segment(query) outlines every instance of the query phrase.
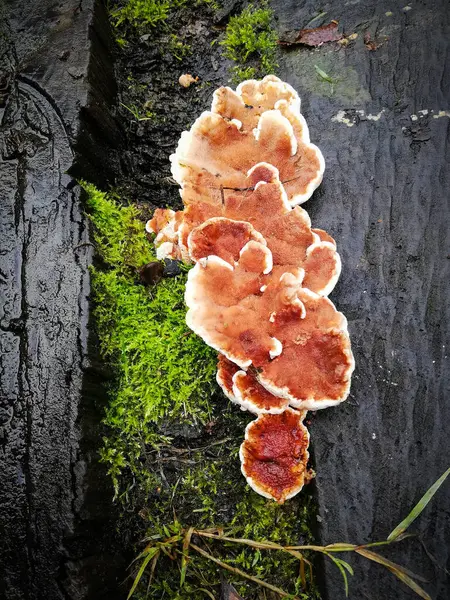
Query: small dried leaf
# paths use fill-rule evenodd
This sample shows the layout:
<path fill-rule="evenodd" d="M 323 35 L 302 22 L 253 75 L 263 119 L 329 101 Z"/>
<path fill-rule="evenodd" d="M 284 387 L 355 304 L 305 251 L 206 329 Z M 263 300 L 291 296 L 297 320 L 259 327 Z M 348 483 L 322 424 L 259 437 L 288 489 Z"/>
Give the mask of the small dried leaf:
<path fill-rule="evenodd" d="M 305 45 L 311 47 L 316 47 L 320 46 L 324 43 L 333 42 L 342 39 L 343 35 L 337 31 L 338 23 L 333 21 L 327 25 L 311 29 L 306 29 L 300 30 L 292 40 L 287 39 L 279 40 L 279 44 L 284 46 Z"/>
<path fill-rule="evenodd" d="M 154 261 L 156 262 L 149 263 L 141 267 L 139 270 L 140 279 L 144 285 L 153 285 L 157 283 L 162 279 L 164 271 L 164 264 L 158 261 Z"/>
<path fill-rule="evenodd" d="M 232 585 L 226 582 L 223 582 L 221 588 L 221 595 L 220 600 L 243 600 L 243 599 Z"/>

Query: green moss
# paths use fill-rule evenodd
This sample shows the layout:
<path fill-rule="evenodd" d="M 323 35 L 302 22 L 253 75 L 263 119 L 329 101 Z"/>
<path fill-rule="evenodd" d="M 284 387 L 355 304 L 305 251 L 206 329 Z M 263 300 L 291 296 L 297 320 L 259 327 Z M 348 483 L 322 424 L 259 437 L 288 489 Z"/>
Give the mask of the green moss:
<path fill-rule="evenodd" d="M 120 6 L 112 10 L 111 13 L 115 27 L 119 28 L 123 25 L 129 25 L 137 29 L 142 30 L 148 28 L 155 28 L 165 23 L 173 10 L 189 5 L 193 6 L 208 5 L 215 9 L 217 5 L 214 0 L 127 0 L 120 2 Z"/>
<path fill-rule="evenodd" d="M 102 459 L 109 464 L 115 487 L 119 490 L 119 478 L 123 470 L 130 470 L 134 477 L 142 481 L 145 488 L 154 481 L 145 464 L 147 447 L 156 447 L 170 440 L 157 429 L 160 422 L 205 422 L 211 415 L 210 401 L 214 388 L 214 377 L 216 366 L 216 354 L 188 329 L 185 323 L 186 310 L 183 299 L 186 274 L 163 281 L 149 290 L 138 283 L 136 268 L 155 260 L 152 247 L 146 236 L 143 222 L 138 219 L 138 210 L 132 206 L 120 206 L 115 200 L 85 183 L 90 218 L 94 226 L 94 239 L 99 253 L 105 264 L 105 269 L 92 268 L 91 272 L 93 297 L 95 304 L 93 313 L 100 342 L 101 355 L 108 361 L 115 373 L 115 381 L 105 419 L 110 434 L 105 438 Z"/>
<path fill-rule="evenodd" d="M 170 2 L 167 0 L 127 0 L 122 6 L 111 12 L 116 27 L 120 27 L 123 24 L 128 24 L 136 28 L 155 27 L 166 20 L 168 16 L 170 8 Z"/>
<path fill-rule="evenodd" d="M 181 60 L 188 55 L 192 54 L 192 49 L 190 45 L 183 42 L 179 38 L 176 34 L 171 34 L 168 44 L 168 48 L 170 52 L 173 56 L 179 60 Z"/>
<path fill-rule="evenodd" d="M 311 498 L 305 493 L 281 506 L 254 494 L 241 475 L 238 452 L 246 424 L 252 417 L 230 405 L 221 394 L 214 397 L 215 385 L 216 352 L 207 346 L 186 327 L 183 297 L 187 272 L 146 289 L 140 284 L 137 275 L 139 267 L 156 259 L 135 206 L 122 206 L 117 198 L 99 191 L 92 185 L 84 184 L 95 243 L 103 266 L 92 268 L 93 313 L 100 343 L 101 354 L 113 369 L 114 379 L 105 418 L 107 430 L 100 458 L 108 465 L 117 493 L 127 509 L 139 514 L 148 539 L 160 541 L 175 538 L 160 555 L 146 597 L 149 578 L 148 570 L 143 576 L 132 597 L 179 600 L 202 600 L 206 597 L 217 597 L 223 573 L 215 563 L 191 550 L 185 581 L 180 585 L 181 532 L 191 525 L 200 528 L 224 528 L 228 535 L 262 541 L 268 540 L 284 544 L 308 543 L 312 541 L 308 523 L 313 508 Z M 303 598 L 314 600 L 319 597 L 313 587 L 306 595 L 301 592 L 297 561 L 286 553 L 259 550 L 224 542 L 195 540 L 203 549 L 232 567 L 241 569 Z M 261 587 L 229 572 L 226 576 L 246 600 L 266 599 Z M 180 434 L 174 441 L 165 432 L 196 425 L 195 443 Z"/>
<path fill-rule="evenodd" d="M 272 27 L 273 11 L 266 6 L 259 9 L 250 4 L 243 10 L 241 14 L 230 18 L 226 31 L 225 38 L 220 43 L 224 48 L 224 56 L 237 64 L 232 69 L 233 79 L 236 83 L 246 78 L 265 75 L 274 72 L 278 66 L 276 62 L 277 34 Z"/>
<path fill-rule="evenodd" d="M 90 218 L 94 225 L 94 239 L 97 251 L 105 263 L 110 267 L 117 269 L 121 272 L 127 271 L 131 268 L 137 268 L 155 260 L 153 249 L 147 238 L 143 223 L 138 219 L 139 211 L 133 206 L 122 206 L 112 197 L 96 189 L 94 185 L 82 182 L 83 187 L 87 193 L 87 204 Z"/>
<path fill-rule="evenodd" d="M 196 452 L 186 455 L 196 466 L 185 471 L 184 475 L 175 478 L 174 482 L 152 506 L 147 515 L 149 526 L 147 539 L 169 539 L 190 525 L 202 529 L 223 527 L 226 536 L 285 544 L 312 543 L 309 521 L 313 508 L 311 496 L 303 495 L 281 506 L 254 493 L 240 475 L 238 452 L 231 456 L 224 445 L 213 451 L 213 456 L 208 457 L 205 452 Z M 278 586 L 299 598 L 313 600 L 320 598 L 308 576 L 308 592 L 302 591 L 298 568 L 298 560 L 283 552 L 260 550 L 228 542 L 210 541 L 205 546 L 201 540 L 196 540 L 200 545 L 215 557 L 231 566 Z M 162 598 L 165 591 L 169 598 L 201 600 L 206 597 L 200 588 L 204 588 L 217 597 L 221 580 L 220 570 L 214 563 L 191 550 L 184 586 L 180 589 L 179 561 L 170 561 L 162 557 L 154 574 L 148 598 Z M 227 573 L 226 577 L 246 600 L 265 598 L 262 588 L 239 576 Z M 145 590 L 146 577 L 141 583 Z M 178 551 L 181 543 L 176 542 Z M 172 514 L 177 517 L 174 523 Z"/>

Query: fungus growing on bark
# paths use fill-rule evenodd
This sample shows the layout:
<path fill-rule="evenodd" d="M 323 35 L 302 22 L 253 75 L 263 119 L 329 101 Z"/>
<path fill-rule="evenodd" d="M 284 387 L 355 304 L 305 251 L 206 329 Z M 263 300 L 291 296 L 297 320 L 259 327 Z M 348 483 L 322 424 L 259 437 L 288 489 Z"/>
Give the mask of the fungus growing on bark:
<path fill-rule="evenodd" d="M 174 211 L 170 209 L 163 209 L 157 208 L 151 220 L 146 223 L 146 232 L 157 234 L 154 242 L 156 249 L 157 258 L 161 260 L 165 258 L 178 259 L 182 259 L 178 241 L 179 237 L 178 230 L 183 219 L 183 211 Z"/>
<path fill-rule="evenodd" d="M 191 74 L 182 74 L 179 78 L 179 84 L 183 87 L 188 88 L 193 83 L 197 83 L 199 78 L 198 77 L 198 76 L 194 78 Z"/>
<path fill-rule="evenodd" d="M 260 299 L 264 294 L 260 291 L 265 283 L 265 274 L 270 273 L 272 266 L 272 256 L 266 245 L 250 240 L 241 250 L 239 259 L 235 266 L 216 256 L 201 258 L 190 272 L 186 286 L 185 300 L 189 309 L 186 318 L 187 325 L 205 340 L 209 345 L 223 353 L 229 359 L 244 369 L 252 363 L 247 351 L 262 358 L 266 355 L 276 356 L 280 351 L 278 340 L 272 339 L 265 330 L 265 326 L 261 319 Z"/>
<path fill-rule="evenodd" d="M 265 414 L 261 415 L 247 426 L 245 433 L 245 439 L 240 448 L 240 455 L 242 472 L 248 483 L 257 493 L 281 503 L 297 494 L 314 475 L 307 469 L 309 437 L 308 429 L 302 424 L 307 411 L 297 411 L 289 408 L 280 414 Z"/>
<path fill-rule="evenodd" d="M 325 408 L 343 401 L 348 396 L 354 363 L 345 318 L 326 297 L 332 291 L 340 274 L 341 264 L 334 239 L 325 231 L 311 228 L 309 214 L 297 205 L 308 199 L 321 180 L 324 169 L 323 154 L 310 142 L 307 124 L 300 113 L 300 99 L 292 87 L 272 75 L 260 81 L 245 81 L 234 91 L 225 86 L 215 92 L 211 110 L 202 114 L 189 131 L 183 132 L 175 153 L 171 156 L 172 174 L 181 187 L 184 211 L 157 210 L 146 230 L 156 234 L 157 255 L 196 263 L 189 273 L 185 294 L 188 326 L 219 353 L 217 381 L 227 397 L 243 409 L 258 414 L 258 419 L 248 425 L 240 453 L 243 473 L 254 491 L 282 503 L 297 493 L 312 475 L 307 469 L 309 435 L 302 422 L 307 409 Z"/>
<path fill-rule="evenodd" d="M 218 358 L 217 373 L 216 378 L 217 382 L 226 396 L 233 402 L 237 402 L 233 392 L 233 376 L 239 371 L 239 367 L 235 364 L 229 360 L 223 355 L 219 353 Z"/>
<path fill-rule="evenodd" d="M 217 376 L 217 381 L 225 394 L 231 401 L 239 405 L 243 410 L 247 410 L 255 414 L 268 413 L 277 414 L 283 412 L 289 404 L 288 400 L 273 395 L 260 384 L 257 379 L 255 373 L 250 370 L 246 372 L 242 370 L 235 364 L 230 361 L 224 356 L 219 353 Z"/>
<path fill-rule="evenodd" d="M 230 360 L 245 370 L 252 364 L 257 370 L 257 380 L 271 393 L 286 399 L 296 407 L 315 409 L 327 407 L 345 400 L 349 392 L 350 378 L 354 365 L 345 317 L 336 310 L 332 302 L 302 287 L 304 270 L 274 275 L 271 266 L 272 258 L 270 250 L 259 242 L 249 241 L 241 251 L 239 260 L 233 265 L 216 256 L 201 258 L 189 273 L 185 298 L 189 309 L 186 318 L 188 326 L 211 346 L 221 352 Z"/>
<path fill-rule="evenodd" d="M 289 400 L 276 396 L 271 393 L 259 383 L 254 373 L 249 371 L 238 370 L 233 377 L 233 393 L 236 403 L 253 413 L 258 414 L 266 413 L 277 414 L 281 413 L 289 406 Z"/>
<path fill-rule="evenodd" d="M 196 121 L 190 130 L 182 133 L 176 152 L 171 157 L 173 176 L 182 188 L 181 194 L 184 200 L 184 188 L 190 188 L 203 195 L 222 188 L 241 188 L 246 186 L 247 172 L 258 162 L 268 162 L 278 169 L 290 203 L 296 205 L 306 201 L 321 182 L 324 169 L 324 161 L 320 150 L 309 141 L 309 130 L 300 112 L 300 101 L 294 90 L 272 75 L 261 82 L 251 81 L 243 82 L 235 92 L 227 88 L 220 88 L 215 94 L 211 111 L 204 112 Z"/>
<path fill-rule="evenodd" d="M 188 244 L 189 254 L 192 260 L 196 262 L 202 258 L 214 255 L 219 257 L 232 265 L 239 260 L 241 249 L 251 240 L 261 243 L 265 246 L 266 242 L 261 234 L 256 231 L 249 222 L 232 220 L 225 218 L 217 217 L 208 220 L 190 233 L 188 239 Z"/>
<path fill-rule="evenodd" d="M 186 195 L 188 200 L 184 213 L 184 218 L 179 227 L 179 242 L 182 250 L 194 243 L 197 238 L 213 237 L 211 227 L 201 229 L 201 235 L 196 229 L 201 224 L 220 216 L 237 221 L 245 221 L 251 224 L 256 231 L 262 235 L 272 253 L 275 271 L 281 273 L 302 267 L 305 271 L 304 286 L 321 295 L 328 295 L 334 287 L 340 275 L 341 264 L 334 240 L 327 234 L 319 230 L 312 230 L 309 216 L 305 210 L 300 207 L 291 208 L 275 167 L 266 163 L 261 163 L 254 166 L 249 172 L 245 190 L 223 190 L 221 194 L 199 197 L 191 190 Z M 189 253 L 194 260 L 213 254 L 205 241 L 202 245 L 203 253 L 198 247 L 194 253 L 190 248 Z M 236 243 L 228 238 L 229 245 Z"/>

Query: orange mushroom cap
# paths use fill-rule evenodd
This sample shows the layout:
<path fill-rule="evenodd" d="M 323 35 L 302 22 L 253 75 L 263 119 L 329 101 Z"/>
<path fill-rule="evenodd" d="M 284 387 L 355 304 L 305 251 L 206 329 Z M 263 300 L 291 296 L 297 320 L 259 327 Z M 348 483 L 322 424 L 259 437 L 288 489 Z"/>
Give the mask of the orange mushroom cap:
<path fill-rule="evenodd" d="M 224 355 L 220 354 L 218 356 L 217 374 L 216 377 L 217 382 L 226 396 L 233 402 L 237 402 L 233 393 L 233 377 L 235 373 L 239 371 L 239 367 L 235 364 L 227 359 Z"/>
<path fill-rule="evenodd" d="M 218 256 L 233 266 L 239 258 L 241 249 L 251 240 L 258 242 L 265 246 L 266 242 L 261 234 L 256 231 L 249 222 L 241 221 L 236 221 L 225 218 L 217 217 L 208 220 L 190 233 L 188 240 L 189 255 L 196 262 L 202 258 L 212 255 Z"/>
<path fill-rule="evenodd" d="M 184 188 L 193 188 L 198 193 L 207 194 L 222 187 L 245 188 L 247 172 L 257 163 L 266 162 L 275 166 L 280 172 L 280 179 L 285 185 L 289 202 L 294 206 L 307 200 L 322 180 L 324 169 L 324 159 L 319 149 L 310 143 L 307 125 L 300 113 L 300 102 L 297 94 L 291 87 L 270 75 L 261 82 L 251 81 L 243 82 L 234 92 L 228 88 L 221 88 L 216 91 L 211 112 L 206 111 L 198 118 L 190 130 L 182 133 L 176 152 L 171 157 L 173 178 L 181 185 L 184 200 Z"/>
<path fill-rule="evenodd" d="M 290 401 L 273 395 L 258 382 L 256 375 L 252 370 L 246 372 L 242 370 L 235 364 L 230 361 L 224 356 L 219 353 L 217 376 L 217 381 L 227 397 L 233 402 L 239 405 L 242 410 L 247 410 L 255 414 L 268 413 L 277 414 L 283 412 L 287 407 Z"/>
<path fill-rule="evenodd" d="M 322 231 L 320 235 L 311 229 L 311 222 L 307 212 L 300 207 L 291 208 L 275 167 L 266 163 L 261 163 L 254 166 L 250 171 L 246 181 L 247 187 L 241 190 L 222 190 L 222 193 L 207 197 L 197 196 L 192 189 L 187 196 L 189 201 L 185 209 L 183 223 L 179 226 L 181 248 L 196 244 L 194 255 L 190 250 L 190 255 L 195 261 L 212 253 L 204 241 L 206 231 L 210 233 L 210 228 L 195 230 L 206 220 L 214 221 L 214 217 L 225 217 L 232 220 L 249 222 L 263 237 L 272 253 L 274 265 L 279 266 L 282 272 L 292 269 L 303 268 L 305 272 L 304 286 L 321 295 L 328 295 L 334 287 L 340 275 L 341 264 L 334 240 Z M 234 247 L 237 245 L 228 237 L 228 243 Z M 231 233 L 233 225 L 227 226 Z M 223 257 L 223 253 L 217 255 Z"/>
<path fill-rule="evenodd" d="M 259 383 L 274 395 L 284 398 L 297 407 L 314 409 L 327 407 L 343 401 L 348 396 L 351 376 L 354 366 L 345 317 L 336 310 L 332 302 L 302 287 L 304 271 L 300 269 L 280 275 L 271 266 L 272 258 L 270 250 L 259 242 L 249 241 L 241 250 L 239 260 L 233 265 L 214 255 L 199 260 L 188 276 L 185 299 L 189 309 L 186 317 L 187 325 L 209 344 L 245 370 L 252 364 L 256 369 Z"/>
<path fill-rule="evenodd" d="M 311 478 L 312 474 L 307 468 L 308 459 L 309 433 L 302 423 L 307 411 L 297 411 L 288 408 L 280 414 L 262 414 L 247 426 L 245 434 L 245 439 L 240 448 L 241 470 L 248 483 L 258 494 L 281 503 L 297 494 Z"/>

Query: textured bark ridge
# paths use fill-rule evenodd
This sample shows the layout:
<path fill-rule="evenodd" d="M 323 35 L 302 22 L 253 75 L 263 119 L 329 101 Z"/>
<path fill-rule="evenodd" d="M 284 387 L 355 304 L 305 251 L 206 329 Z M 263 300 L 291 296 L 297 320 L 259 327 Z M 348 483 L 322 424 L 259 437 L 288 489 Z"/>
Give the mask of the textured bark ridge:
<path fill-rule="evenodd" d="M 105 528 L 110 510 L 89 484 L 98 472 L 95 436 L 85 427 L 98 428 L 99 416 L 93 406 L 96 390 L 89 384 L 88 333 L 89 266 L 92 256 L 86 218 L 82 211 L 79 190 L 66 172 L 76 164 L 79 171 L 87 174 L 83 164 L 96 138 L 95 115 L 91 112 L 94 70 L 91 57 L 105 52 L 92 28 L 100 15 L 94 13 L 94 1 L 55 3 L 39 0 L 27 3 L 11 2 L 1 16 L 2 95 L 0 110 L 0 297 L 0 478 L 0 596 L 5 599 L 37 599 L 102 598 L 116 579 L 117 560 L 105 553 Z M 108 145 L 106 112 L 97 149 L 100 155 Z M 102 473 L 104 498 L 112 497 Z M 78 148 L 85 154 L 82 161 L 75 159 Z M 93 565 L 99 576 L 92 577 Z"/>

